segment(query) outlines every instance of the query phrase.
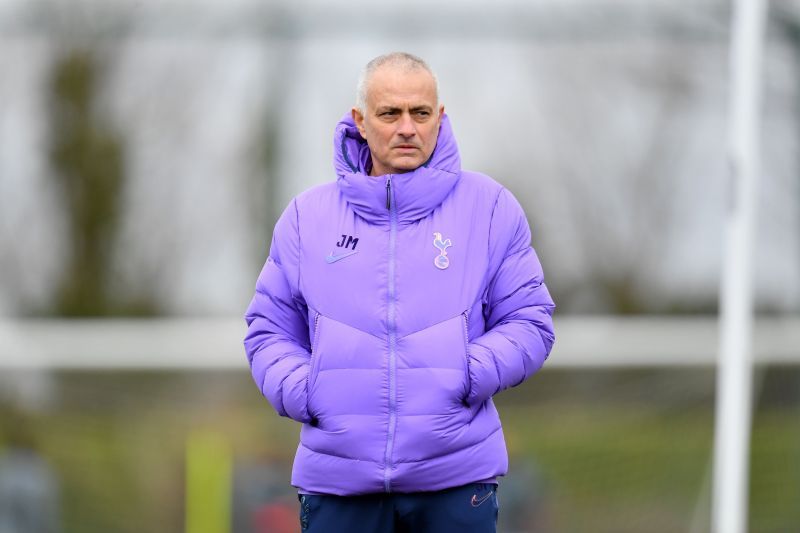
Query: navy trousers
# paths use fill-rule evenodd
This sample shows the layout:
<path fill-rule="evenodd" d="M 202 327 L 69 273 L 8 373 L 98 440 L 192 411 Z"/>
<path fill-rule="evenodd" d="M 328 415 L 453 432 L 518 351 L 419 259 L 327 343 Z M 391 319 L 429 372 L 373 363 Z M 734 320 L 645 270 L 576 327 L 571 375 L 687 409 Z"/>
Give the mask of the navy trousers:
<path fill-rule="evenodd" d="M 464 486 L 433 492 L 373 494 L 359 496 L 299 495 L 301 528 L 304 533 L 461 533 L 495 533 L 498 513 L 497 484 L 472 483 Z"/>

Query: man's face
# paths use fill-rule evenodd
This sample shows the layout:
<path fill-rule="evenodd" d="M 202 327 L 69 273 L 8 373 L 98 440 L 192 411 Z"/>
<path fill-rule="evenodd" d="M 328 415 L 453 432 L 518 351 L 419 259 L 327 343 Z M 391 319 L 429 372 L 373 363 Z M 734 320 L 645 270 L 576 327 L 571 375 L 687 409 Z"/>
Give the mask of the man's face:
<path fill-rule="evenodd" d="M 370 148 L 373 165 L 371 175 L 409 172 L 417 168 L 427 161 L 435 148 L 444 106 L 437 106 L 436 84 L 432 76 L 424 68 L 408 70 L 401 67 L 386 65 L 374 72 L 367 88 L 365 114 L 356 109 L 352 110 L 353 118 L 361 134 L 366 140 Z"/>

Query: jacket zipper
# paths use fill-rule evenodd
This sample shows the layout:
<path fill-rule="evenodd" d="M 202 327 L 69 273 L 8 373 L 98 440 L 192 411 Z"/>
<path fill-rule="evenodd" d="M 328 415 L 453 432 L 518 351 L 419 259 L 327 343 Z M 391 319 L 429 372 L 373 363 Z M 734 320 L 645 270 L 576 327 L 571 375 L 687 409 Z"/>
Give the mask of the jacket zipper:
<path fill-rule="evenodd" d="M 469 320 L 469 311 L 463 311 L 462 315 L 464 319 L 463 323 L 464 325 L 464 334 L 465 344 L 469 344 L 469 332 L 468 328 Z"/>
<path fill-rule="evenodd" d="M 467 404 L 467 400 L 471 392 L 470 363 L 468 350 L 469 340 L 469 310 L 462 312 L 464 332 L 464 346 L 465 350 L 464 354 L 466 365 L 467 394 L 464 399 L 464 404 Z"/>
<path fill-rule="evenodd" d="M 395 253 L 397 226 L 397 214 L 392 200 L 391 175 L 387 177 L 386 187 L 387 195 L 387 208 L 389 211 L 390 229 L 388 277 L 388 307 L 387 314 L 389 359 L 388 363 L 389 391 L 389 424 L 384 462 L 384 482 L 385 492 L 391 492 L 391 477 L 393 446 L 395 437 L 397 417 L 396 408 L 396 338 L 395 295 Z"/>
<path fill-rule="evenodd" d="M 314 335 L 311 342 L 311 350 L 309 364 L 309 373 L 307 379 L 307 391 L 310 392 L 310 387 L 313 386 L 314 370 L 314 366 L 316 362 L 316 346 L 318 342 L 319 332 L 319 325 L 320 313 L 316 311 L 314 319 Z"/>
<path fill-rule="evenodd" d="M 314 353 L 318 339 L 319 333 L 319 329 L 318 325 L 320 317 L 320 313 L 316 311 L 314 321 L 314 337 L 312 341 L 312 347 L 311 345 L 312 355 Z"/>

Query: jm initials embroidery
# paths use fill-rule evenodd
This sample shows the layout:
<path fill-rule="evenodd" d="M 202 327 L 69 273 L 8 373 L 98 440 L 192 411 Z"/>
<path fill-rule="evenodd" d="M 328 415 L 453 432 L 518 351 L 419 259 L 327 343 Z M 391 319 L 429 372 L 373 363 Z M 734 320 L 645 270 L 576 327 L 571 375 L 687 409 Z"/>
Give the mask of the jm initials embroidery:
<path fill-rule="evenodd" d="M 336 242 L 336 247 L 345 249 L 345 251 L 335 254 L 332 250 L 326 258 L 326 262 L 329 264 L 333 263 L 357 253 L 356 247 L 360 238 L 349 235 L 342 234 L 340 241 Z"/>
<path fill-rule="evenodd" d="M 359 240 L 359 238 L 348 235 L 342 234 L 340 242 L 335 243 L 337 247 L 352 248 L 352 250 L 355 250 Z"/>

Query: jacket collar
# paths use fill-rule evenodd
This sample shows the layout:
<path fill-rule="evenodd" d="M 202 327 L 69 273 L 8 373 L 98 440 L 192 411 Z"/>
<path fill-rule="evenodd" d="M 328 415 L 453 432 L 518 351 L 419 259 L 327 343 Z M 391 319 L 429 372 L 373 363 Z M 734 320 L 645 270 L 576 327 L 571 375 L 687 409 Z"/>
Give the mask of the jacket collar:
<path fill-rule="evenodd" d="M 399 223 L 411 223 L 426 216 L 442 203 L 460 178 L 460 157 L 447 115 L 442 116 L 437 144 L 429 160 L 412 172 L 382 176 L 369 176 L 367 169 L 371 167 L 371 155 L 367 144 L 358 131 L 349 113 L 337 125 L 334 137 L 334 166 L 338 177 L 337 184 L 341 193 L 357 214 L 371 223 L 388 223 L 390 211 L 387 207 L 387 182 L 390 177 L 394 204 Z"/>

